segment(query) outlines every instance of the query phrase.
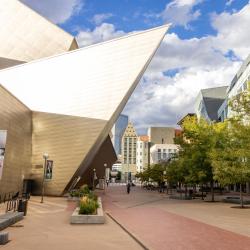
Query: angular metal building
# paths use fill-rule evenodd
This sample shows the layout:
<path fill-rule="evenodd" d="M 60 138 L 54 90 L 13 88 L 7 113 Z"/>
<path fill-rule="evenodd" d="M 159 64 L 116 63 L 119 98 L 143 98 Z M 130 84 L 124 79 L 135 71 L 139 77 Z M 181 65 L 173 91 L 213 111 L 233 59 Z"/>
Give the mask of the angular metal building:
<path fill-rule="evenodd" d="M 46 151 L 49 155 L 49 159 L 53 161 L 53 178 L 46 183 L 45 193 L 49 195 L 61 195 L 73 186 L 91 182 L 93 177 L 93 171 L 95 167 L 98 178 L 105 176 L 104 164 L 110 166 L 115 162 L 116 156 L 109 135 L 111 129 L 138 83 L 160 44 L 169 26 L 165 25 L 160 27 L 118 38 L 113 40 L 30 62 L 1 70 L 0 75 L 0 130 L 7 131 L 4 165 L 0 182 L 0 192 L 7 192 L 20 190 L 24 179 L 34 180 L 34 193 L 40 193 L 43 174 L 43 155 Z M 6 55 L 0 44 L 0 57 L 27 62 L 30 58 Z M 65 50 L 72 48 L 75 40 L 67 37 Z M 59 36 L 56 40 L 60 41 L 66 38 Z M 58 46 L 55 54 L 61 51 Z M 37 40 L 37 47 L 41 46 Z"/>
<path fill-rule="evenodd" d="M 74 37 L 49 21 L 22 3 L 18 0 L 1 0 L 0 9 L 0 39 L 1 43 L 0 48 L 0 69 L 37 59 L 54 55 L 78 48 L 77 42 Z"/>

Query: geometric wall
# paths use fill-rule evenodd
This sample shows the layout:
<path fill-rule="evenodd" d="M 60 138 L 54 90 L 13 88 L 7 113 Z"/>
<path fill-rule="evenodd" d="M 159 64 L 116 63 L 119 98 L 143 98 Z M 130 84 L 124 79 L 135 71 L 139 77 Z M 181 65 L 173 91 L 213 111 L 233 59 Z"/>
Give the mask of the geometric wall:
<path fill-rule="evenodd" d="M 12 102 L 18 102 L 18 106 L 5 104 L 6 97 L 0 100 L 0 106 L 5 107 L 0 110 L 0 116 L 5 113 L 5 108 L 11 113 L 6 118 L 6 124 L 0 122 L 0 129 L 15 131 L 13 141 L 9 142 L 11 137 L 7 137 L 6 157 L 12 155 L 17 165 L 10 165 L 5 161 L 7 167 L 14 168 L 18 167 L 19 175 L 26 163 L 27 177 L 35 180 L 41 184 L 42 176 L 43 153 L 48 153 L 50 159 L 54 162 L 52 179 L 46 183 L 45 194 L 56 195 L 61 195 L 79 176 L 84 178 L 84 174 L 91 175 L 93 168 L 100 170 L 104 163 L 110 163 L 108 159 L 114 161 L 115 155 L 109 137 L 109 133 L 114 124 L 137 85 L 165 35 L 169 25 L 163 26 L 132 34 L 102 43 L 93 45 L 54 56 L 37 60 L 0 71 L 0 84 L 12 94 Z M 15 124 L 11 122 L 16 114 L 16 109 L 21 109 L 26 119 L 22 118 Z M 20 165 L 18 161 L 22 150 L 26 150 L 24 156 L 24 162 Z M 21 148 L 16 149 L 15 140 L 21 141 Z M 18 154 L 13 154 L 13 150 L 18 150 Z M 1 185 L 8 180 L 0 180 Z M 24 135 L 20 132 L 25 129 Z M 37 185 L 37 191 L 41 190 Z M 8 146 L 10 142 L 12 146 Z"/>
<path fill-rule="evenodd" d="M 84 157 L 89 151 L 106 124 L 106 121 L 95 119 L 46 113 L 38 112 L 32 112 L 33 122 L 32 147 L 32 179 L 41 180 L 42 176 L 42 169 L 43 159 L 42 157 L 44 152 L 49 153 L 49 159 L 53 160 L 53 181 L 48 181 L 46 184 L 46 193 L 53 195 L 60 195 L 74 174 L 81 163 Z M 39 187 L 37 190 L 40 191 Z"/>
<path fill-rule="evenodd" d="M 5 89 L 0 85 L 0 130 L 7 130 L 7 136 L 5 152 L 4 163 L 2 175 L 0 182 L 0 194 L 8 192 L 16 192 L 22 188 L 22 184 L 23 178 L 31 173 L 31 162 L 32 146 L 31 139 L 32 132 L 31 111 L 17 99 Z"/>
<path fill-rule="evenodd" d="M 73 36 L 63 30 L 22 3 L 18 0 L 1 0 L 0 9 L 0 39 L 1 43 L 0 50 L 0 57 L 12 60 L 27 62 L 61 53 L 78 48 L 77 44 Z"/>

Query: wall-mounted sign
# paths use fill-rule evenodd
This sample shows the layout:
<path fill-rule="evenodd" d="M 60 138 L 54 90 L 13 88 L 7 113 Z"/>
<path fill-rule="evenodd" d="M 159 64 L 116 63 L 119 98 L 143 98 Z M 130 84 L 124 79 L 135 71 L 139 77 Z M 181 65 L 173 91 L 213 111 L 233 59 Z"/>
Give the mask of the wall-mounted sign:
<path fill-rule="evenodd" d="M 2 177 L 4 163 L 5 149 L 6 144 L 7 132 L 6 130 L 0 130 L 0 180 Z"/>
<path fill-rule="evenodd" d="M 46 180 L 50 180 L 52 179 L 53 165 L 53 161 L 51 160 L 47 160 L 47 162 L 45 170 L 45 178 Z"/>

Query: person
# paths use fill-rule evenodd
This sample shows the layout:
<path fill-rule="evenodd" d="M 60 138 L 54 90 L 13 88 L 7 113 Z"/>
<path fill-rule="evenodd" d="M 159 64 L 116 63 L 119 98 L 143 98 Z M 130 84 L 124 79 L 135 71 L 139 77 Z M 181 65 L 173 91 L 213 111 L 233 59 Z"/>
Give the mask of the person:
<path fill-rule="evenodd" d="M 130 193 L 130 189 L 131 185 L 129 181 L 127 184 L 127 191 L 128 195 Z"/>
<path fill-rule="evenodd" d="M 108 188 L 109 180 L 106 180 L 106 184 Z"/>

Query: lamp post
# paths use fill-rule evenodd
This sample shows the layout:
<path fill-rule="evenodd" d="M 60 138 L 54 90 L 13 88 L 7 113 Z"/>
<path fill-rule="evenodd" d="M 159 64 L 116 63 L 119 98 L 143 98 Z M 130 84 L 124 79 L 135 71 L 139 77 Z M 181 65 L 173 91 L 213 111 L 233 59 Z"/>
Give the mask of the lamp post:
<path fill-rule="evenodd" d="M 95 188 L 95 183 L 96 173 L 96 169 L 94 167 L 93 172 L 93 192 Z"/>
<path fill-rule="evenodd" d="M 44 162 L 44 166 L 43 171 L 44 169 L 43 174 L 42 187 L 41 202 L 42 203 L 43 203 L 44 193 L 45 180 L 46 168 L 47 164 L 47 160 L 49 157 L 48 153 L 44 153 L 43 156 Z"/>
<path fill-rule="evenodd" d="M 105 174 L 104 177 L 104 194 L 105 194 L 107 182 L 107 175 L 106 177 L 107 173 L 107 170 L 106 172 L 107 167 L 107 163 L 104 163 Z"/>

